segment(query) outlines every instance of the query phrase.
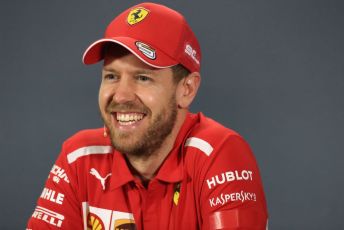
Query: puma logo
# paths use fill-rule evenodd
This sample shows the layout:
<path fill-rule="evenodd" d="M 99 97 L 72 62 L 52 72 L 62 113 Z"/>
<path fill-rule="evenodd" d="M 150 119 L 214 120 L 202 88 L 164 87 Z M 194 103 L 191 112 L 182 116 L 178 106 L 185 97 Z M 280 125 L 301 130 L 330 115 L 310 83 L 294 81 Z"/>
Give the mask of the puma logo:
<path fill-rule="evenodd" d="M 95 176 L 98 180 L 99 179 L 102 186 L 103 190 L 105 190 L 105 182 L 108 177 L 111 176 L 111 173 L 107 174 L 104 178 L 100 176 L 99 172 L 96 169 L 92 168 L 91 167 L 90 174 Z"/>

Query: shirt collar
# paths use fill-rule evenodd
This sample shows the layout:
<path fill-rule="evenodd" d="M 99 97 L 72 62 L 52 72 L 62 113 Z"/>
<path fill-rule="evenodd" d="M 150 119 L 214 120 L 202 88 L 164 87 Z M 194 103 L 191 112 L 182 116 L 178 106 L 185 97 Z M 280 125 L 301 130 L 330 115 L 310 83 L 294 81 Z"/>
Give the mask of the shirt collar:
<path fill-rule="evenodd" d="M 182 151 L 184 143 L 191 129 L 199 120 L 199 115 L 188 113 L 184 122 L 178 134 L 174 144 L 173 148 L 163 163 L 158 172 L 155 178 L 159 180 L 164 181 L 169 183 L 180 182 L 183 178 L 183 162 Z M 124 156 L 120 153 L 118 151 L 114 151 L 113 160 L 112 173 L 111 180 L 110 189 L 114 189 L 119 187 L 125 184 L 135 180 L 135 178 L 130 171 Z"/>
<path fill-rule="evenodd" d="M 134 181 L 134 177 L 131 173 L 129 169 L 126 161 L 124 156 L 119 152 L 115 150 L 114 151 L 113 158 L 112 173 L 110 185 L 111 190 L 119 187 L 131 181 Z"/>
<path fill-rule="evenodd" d="M 199 120 L 197 115 L 189 113 L 186 118 L 179 132 L 175 141 L 173 149 L 171 151 L 163 163 L 157 174 L 155 178 L 159 180 L 164 181 L 170 183 L 180 182 L 183 178 L 184 172 L 184 165 L 182 153 L 184 144 L 187 137 L 191 129 L 197 122 Z"/>

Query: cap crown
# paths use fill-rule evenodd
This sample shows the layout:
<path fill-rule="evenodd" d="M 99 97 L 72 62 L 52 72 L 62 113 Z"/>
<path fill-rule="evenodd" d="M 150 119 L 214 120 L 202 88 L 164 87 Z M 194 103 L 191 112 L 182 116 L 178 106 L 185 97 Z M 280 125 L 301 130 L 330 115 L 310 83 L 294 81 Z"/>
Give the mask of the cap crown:
<path fill-rule="evenodd" d="M 191 29 L 182 15 L 176 11 L 162 5 L 151 3 L 141 3 L 126 10 L 116 17 L 108 26 L 105 32 L 105 37 L 100 40 L 112 41 L 124 46 L 148 64 L 160 68 L 181 64 L 192 72 L 199 71 L 200 67 L 201 53 L 199 44 Z M 91 57 L 87 57 L 87 53 L 92 51 L 92 44 L 85 53 L 83 61 L 87 64 L 91 64 L 103 58 L 101 55 Z M 100 52 L 98 47 L 98 52 Z"/>

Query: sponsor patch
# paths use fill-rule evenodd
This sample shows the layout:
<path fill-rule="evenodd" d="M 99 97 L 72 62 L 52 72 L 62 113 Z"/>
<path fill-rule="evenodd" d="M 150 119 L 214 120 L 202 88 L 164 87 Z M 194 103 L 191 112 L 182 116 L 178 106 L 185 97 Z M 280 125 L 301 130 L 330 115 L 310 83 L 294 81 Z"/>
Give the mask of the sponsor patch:
<path fill-rule="evenodd" d="M 60 193 L 58 193 L 52 189 L 44 188 L 41 194 L 40 198 L 51 201 L 51 202 L 56 203 L 60 205 L 64 204 L 63 203 L 64 198 L 64 194 Z"/>
<path fill-rule="evenodd" d="M 104 177 L 103 178 L 95 168 L 91 168 L 90 173 L 91 175 L 95 176 L 95 178 L 99 180 L 102 186 L 102 189 L 105 190 L 105 183 L 107 178 L 113 174 L 110 173 L 108 174 Z"/>
<path fill-rule="evenodd" d="M 142 42 L 138 41 L 134 44 L 137 46 L 138 50 L 139 50 L 147 57 L 152 60 L 156 59 L 156 51 L 148 45 Z"/>
<path fill-rule="evenodd" d="M 238 201 L 243 202 L 248 201 L 252 201 L 256 202 L 257 198 L 255 193 L 254 193 L 242 191 L 240 192 L 238 192 L 227 194 L 222 193 L 217 197 L 210 198 L 209 201 L 210 207 L 222 206 L 229 202 L 234 202 Z"/>
<path fill-rule="evenodd" d="M 32 213 L 32 217 L 43 221 L 49 224 L 60 228 L 62 225 L 64 218 L 64 216 L 60 214 L 45 208 L 41 207 L 42 206 L 37 206 L 33 214 Z"/>
<path fill-rule="evenodd" d="M 185 50 L 184 50 L 187 55 L 198 65 L 200 64 L 200 63 L 196 56 L 197 55 L 197 51 L 195 49 L 194 50 L 190 44 L 186 44 Z"/>
<path fill-rule="evenodd" d="M 99 218 L 96 214 L 92 213 L 89 213 L 88 216 L 87 230 L 92 230 L 94 229 L 101 230 L 105 229 L 104 223 L 102 222 L 101 218 Z"/>
<path fill-rule="evenodd" d="M 176 206 L 177 206 L 179 202 L 180 192 L 180 183 L 178 183 L 175 187 L 175 193 L 174 191 L 173 201 Z"/>
<path fill-rule="evenodd" d="M 233 171 L 228 171 L 214 176 L 209 179 L 206 180 L 207 184 L 209 189 L 213 188 L 220 184 L 223 184 L 228 182 L 244 180 L 247 181 L 252 181 L 253 179 L 253 172 L 249 170 L 235 170 Z"/>
<path fill-rule="evenodd" d="M 136 230 L 136 226 L 133 220 L 129 219 L 118 219 L 115 221 L 115 225 L 114 229 L 117 230 Z"/>
<path fill-rule="evenodd" d="M 142 7 L 138 7 L 140 8 L 136 8 L 130 11 L 129 15 L 128 13 L 127 22 L 131 25 L 133 25 L 138 23 L 145 19 L 149 13 L 150 12 L 146 9 Z"/>
<path fill-rule="evenodd" d="M 53 165 L 52 169 L 51 169 L 50 173 L 54 175 L 53 177 L 53 181 L 56 183 L 59 183 L 61 179 L 65 181 L 66 183 L 70 183 L 66 173 L 64 169 L 63 169 L 57 165 Z"/>
<path fill-rule="evenodd" d="M 94 229 L 105 230 L 120 230 L 125 229 L 127 230 L 136 229 L 134 218 L 132 213 L 129 213 L 117 211 L 90 206 L 89 206 L 87 202 L 82 203 L 83 212 L 84 226 L 86 226 L 88 230 Z"/>

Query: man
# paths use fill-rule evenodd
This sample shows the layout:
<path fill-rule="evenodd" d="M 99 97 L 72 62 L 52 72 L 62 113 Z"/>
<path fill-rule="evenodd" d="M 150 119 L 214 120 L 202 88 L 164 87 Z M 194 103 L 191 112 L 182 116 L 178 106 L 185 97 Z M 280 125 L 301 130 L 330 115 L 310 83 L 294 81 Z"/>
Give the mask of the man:
<path fill-rule="evenodd" d="M 105 126 L 100 129 L 81 131 L 70 138 L 64 143 L 61 154 L 52 168 L 36 208 L 29 221 L 27 229 L 266 229 L 267 221 L 267 208 L 258 168 L 255 160 L 247 143 L 237 133 L 200 114 L 192 114 L 187 110 L 196 95 L 200 82 L 200 68 L 201 54 L 198 41 L 183 17 L 178 12 L 161 5 L 150 3 L 142 3 L 123 12 L 110 23 L 105 32 L 105 37 L 93 43 L 85 52 L 83 58 L 84 64 L 92 64 L 103 60 L 102 77 L 99 93 L 99 107 Z"/>

